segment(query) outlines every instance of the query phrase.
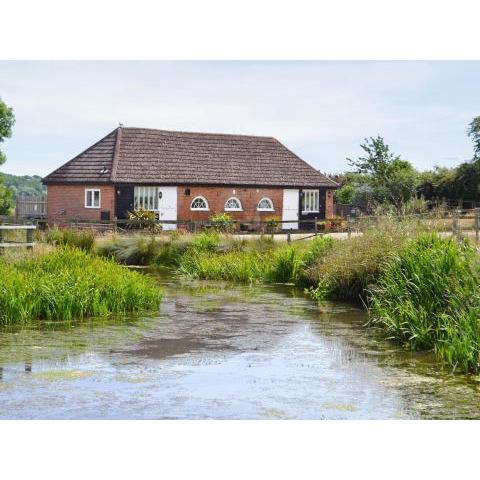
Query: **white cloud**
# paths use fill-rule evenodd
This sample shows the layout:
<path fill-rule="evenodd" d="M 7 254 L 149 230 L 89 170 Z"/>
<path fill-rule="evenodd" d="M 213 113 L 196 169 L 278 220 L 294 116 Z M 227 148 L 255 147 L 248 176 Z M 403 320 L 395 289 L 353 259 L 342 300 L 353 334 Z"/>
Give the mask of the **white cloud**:
<path fill-rule="evenodd" d="M 3 145 L 9 159 L 5 170 L 17 173 L 47 173 L 123 122 L 127 126 L 140 126 L 164 129 L 271 135 L 279 139 L 305 159 L 325 171 L 339 171 L 346 167 L 345 157 L 358 154 L 358 145 L 364 136 L 382 134 L 392 145 L 393 150 L 404 155 L 420 167 L 428 167 L 443 160 L 468 156 L 470 147 L 465 135 L 466 122 L 475 114 L 467 102 L 463 103 L 443 93 L 454 88 L 474 88 L 462 76 L 455 86 L 451 79 L 465 63 L 399 62 L 28 62 L 2 62 L 0 66 L 0 96 L 15 109 L 17 120 L 13 138 Z M 479 74 L 478 64 L 469 63 L 468 68 Z"/>

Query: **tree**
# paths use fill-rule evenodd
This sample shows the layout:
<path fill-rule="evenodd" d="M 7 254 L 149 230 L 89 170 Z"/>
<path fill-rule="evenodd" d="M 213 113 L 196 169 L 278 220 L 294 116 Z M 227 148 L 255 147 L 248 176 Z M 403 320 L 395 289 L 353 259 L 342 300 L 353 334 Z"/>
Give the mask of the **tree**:
<path fill-rule="evenodd" d="M 5 138 L 10 138 L 12 133 L 12 128 L 15 122 L 14 112 L 12 108 L 7 106 L 0 97 L 0 144 L 4 141 Z M 13 205 L 13 195 L 12 191 L 4 186 L 1 177 L 0 179 L 0 215 L 8 215 Z M 7 160 L 5 155 L 0 149 L 0 166 Z"/>
<path fill-rule="evenodd" d="M 346 183 L 354 188 L 354 193 L 347 191 L 350 197 L 361 206 L 373 207 L 379 204 L 390 204 L 399 210 L 407 202 L 416 196 L 416 191 L 419 181 L 419 175 L 411 163 L 392 153 L 382 137 L 378 136 L 365 139 L 365 143 L 360 145 L 366 155 L 360 156 L 357 160 L 347 159 L 352 166 L 358 170 L 346 176 L 350 180 Z"/>
<path fill-rule="evenodd" d="M 480 159 L 480 116 L 476 116 L 471 122 L 468 127 L 467 133 L 470 138 L 472 138 L 474 145 L 474 160 Z"/>

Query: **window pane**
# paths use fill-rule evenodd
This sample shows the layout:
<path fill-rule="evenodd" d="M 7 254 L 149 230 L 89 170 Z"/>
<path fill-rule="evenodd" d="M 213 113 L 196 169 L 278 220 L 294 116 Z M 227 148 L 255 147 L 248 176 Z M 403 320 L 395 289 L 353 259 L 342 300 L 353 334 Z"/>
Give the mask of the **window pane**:
<path fill-rule="evenodd" d="M 93 192 L 94 196 L 94 200 L 93 204 L 95 207 L 99 207 L 100 205 L 100 191 L 98 190 L 96 190 Z"/>
<path fill-rule="evenodd" d="M 87 190 L 86 201 L 86 206 L 88 207 L 92 206 L 92 194 L 91 190 Z"/>
<path fill-rule="evenodd" d="M 196 197 L 192 202 L 191 205 L 191 209 L 206 209 L 208 208 L 206 203 L 204 199 L 200 197 Z"/>

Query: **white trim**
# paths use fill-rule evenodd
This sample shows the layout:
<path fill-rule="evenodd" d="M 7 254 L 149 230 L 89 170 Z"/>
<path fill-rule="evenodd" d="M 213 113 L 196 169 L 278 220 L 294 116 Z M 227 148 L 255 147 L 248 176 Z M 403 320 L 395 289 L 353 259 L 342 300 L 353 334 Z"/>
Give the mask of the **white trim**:
<path fill-rule="evenodd" d="M 317 213 L 319 213 L 320 199 L 319 189 L 306 189 L 302 190 L 301 203 L 302 210 L 302 214 Z M 313 209 L 305 210 L 305 201 L 306 193 L 307 193 L 313 197 L 309 198 L 309 204 L 311 204 L 313 199 L 313 203 L 316 203 L 317 209 Z"/>
<path fill-rule="evenodd" d="M 235 196 L 232 196 L 227 199 L 224 205 L 224 210 L 227 211 L 243 211 L 242 204 L 239 198 Z M 234 208 L 226 207 L 227 203 L 231 200 L 235 200 L 238 202 L 239 206 L 239 208 Z"/>
<path fill-rule="evenodd" d="M 100 209 L 101 207 L 101 189 L 85 189 L 84 196 L 84 208 L 95 209 Z M 94 192 L 98 192 L 99 194 L 99 202 L 98 206 L 92 205 L 91 206 L 87 205 L 87 192 L 92 192 L 92 203 L 94 203 Z"/>
<path fill-rule="evenodd" d="M 274 207 L 273 202 L 269 197 L 262 197 L 257 204 L 257 211 L 267 211 L 272 212 L 270 211 L 275 211 Z M 272 208 L 260 208 L 259 206 L 262 201 L 263 201 L 266 200 L 270 203 L 271 207 Z"/>
<path fill-rule="evenodd" d="M 210 211 L 208 202 L 206 198 L 200 195 L 196 195 L 192 200 L 190 204 L 190 210 L 193 211 Z M 205 203 L 206 204 L 206 208 L 192 208 L 192 205 L 195 200 L 197 200 L 198 199 L 202 199 Z"/>

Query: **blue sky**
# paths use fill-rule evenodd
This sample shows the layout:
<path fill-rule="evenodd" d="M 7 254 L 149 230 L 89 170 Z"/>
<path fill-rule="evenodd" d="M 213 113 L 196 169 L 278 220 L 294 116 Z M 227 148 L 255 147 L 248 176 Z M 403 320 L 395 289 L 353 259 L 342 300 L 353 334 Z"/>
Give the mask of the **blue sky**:
<path fill-rule="evenodd" d="M 394 152 L 409 160 L 419 169 L 432 168 L 435 164 L 452 166 L 472 157 L 472 145 L 466 134 L 467 125 L 473 117 L 480 114 L 480 62 L 448 61 L 437 62 L 406 61 L 230 62 L 80 62 L 4 62 L 0 63 L 0 97 L 15 110 L 16 122 L 12 138 L 5 141 L 0 148 L 7 154 L 7 163 L 1 167 L 7 173 L 45 175 L 68 160 L 111 131 L 121 122 L 125 125 L 175 130 L 263 135 L 274 136 L 316 168 L 329 173 L 341 172 L 349 167 L 345 157 L 357 157 L 361 152 L 359 146 L 365 136 L 383 135 Z"/>

